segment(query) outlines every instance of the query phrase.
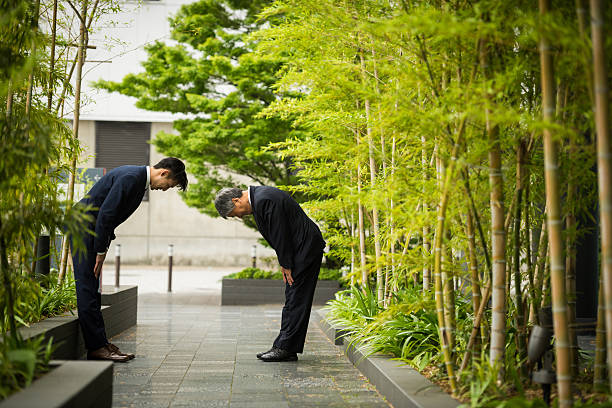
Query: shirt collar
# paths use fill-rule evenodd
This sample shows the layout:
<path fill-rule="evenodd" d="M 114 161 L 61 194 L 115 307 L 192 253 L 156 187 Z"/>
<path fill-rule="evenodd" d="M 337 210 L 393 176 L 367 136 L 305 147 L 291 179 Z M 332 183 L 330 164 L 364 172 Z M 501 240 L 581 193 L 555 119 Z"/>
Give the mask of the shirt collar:
<path fill-rule="evenodd" d="M 253 206 L 252 205 L 251 198 L 251 187 L 249 187 L 247 188 L 248 194 L 248 199 L 249 205 Z"/>
<path fill-rule="evenodd" d="M 148 166 L 146 166 L 146 174 L 147 178 L 146 183 L 145 190 L 149 189 L 150 185 L 150 167 Z"/>

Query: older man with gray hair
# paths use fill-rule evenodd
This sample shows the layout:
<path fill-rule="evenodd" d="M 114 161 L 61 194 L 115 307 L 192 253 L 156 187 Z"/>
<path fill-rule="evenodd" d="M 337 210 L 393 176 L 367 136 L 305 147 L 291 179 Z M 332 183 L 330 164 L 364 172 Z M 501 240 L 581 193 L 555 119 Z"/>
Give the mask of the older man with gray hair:
<path fill-rule="evenodd" d="M 276 252 L 285 284 L 285 304 L 283 308 L 280 332 L 269 351 L 256 354 L 258 358 L 266 362 L 277 361 L 297 361 L 297 353 L 302 353 L 305 341 L 315 288 L 319 273 L 325 242 L 318 227 L 304 212 L 295 200 L 288 194 L 274 187 L 264 186 L 252 186 L 245 190 L 234 188 L 225 188 L 219 191 L 215 199 L 216 209 L 223 218 L 232 217 L 242 218 L 246 215 L 253 214 L 258 230 Z"/>

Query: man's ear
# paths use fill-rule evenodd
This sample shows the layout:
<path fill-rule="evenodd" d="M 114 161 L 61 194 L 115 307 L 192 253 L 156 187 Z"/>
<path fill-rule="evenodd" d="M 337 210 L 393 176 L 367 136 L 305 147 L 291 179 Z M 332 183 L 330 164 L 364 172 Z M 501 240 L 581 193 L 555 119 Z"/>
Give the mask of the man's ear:
<path fill-rule="evenodd" d="M 169 171 L 168 169 L 162 169 L 160 173 L 160 176 L 164 178 L 168 177 L 170 172 Z"/>

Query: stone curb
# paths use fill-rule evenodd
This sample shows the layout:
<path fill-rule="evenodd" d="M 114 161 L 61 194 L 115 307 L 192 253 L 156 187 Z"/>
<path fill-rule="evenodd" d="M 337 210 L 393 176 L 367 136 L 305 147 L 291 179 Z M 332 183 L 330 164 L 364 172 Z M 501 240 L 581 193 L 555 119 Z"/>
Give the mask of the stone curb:
<path fill-rule="evenodd" d="M 67 361 L 55 360 L 51 362 L 52 370 L 35 381 L 25 389 L 0 402 L 0 408 L 110 408 L 112 404 L 113 363 L 101 361 Z"/>
<path fill-rule="evenodd" d="M 350 360 L 368 379 L 377 389 L 394 407 L 419 408 L 457 408 L 460 404 L 440 388 L 431 382 L 414 369 L 400 362 L 380 354 L 366 356 L 354 347 L 349 345 L 350 340 L 346 338 L 343 330 L 332 326 L 326 321 L 323 311 L 315 311 L 320 327 L 334 344 L 340 346 Z"/>

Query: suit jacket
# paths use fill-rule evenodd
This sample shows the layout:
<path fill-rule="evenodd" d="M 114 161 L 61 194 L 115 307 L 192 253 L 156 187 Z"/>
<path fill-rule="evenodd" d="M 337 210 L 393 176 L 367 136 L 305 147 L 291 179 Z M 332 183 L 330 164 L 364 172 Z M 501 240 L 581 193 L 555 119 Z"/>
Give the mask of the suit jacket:
<path fill-rule="evenodd" d="M 93 205 L 94 209 L 89 212 L 95 219 L 95 236 L 93 240 L 93 248 L 97 252 L 105 252 L 114 238 L 114 229 L 123 222 L 137 209 L 141 202 L 145 192 L 147 178 L 146 171 L 146 166 L 120 166 L 110 171 L 96 183 L 80 203 Z"/>
<path fill-rule="evenodd" d="M 284 268 L 293 269 L 297 266 L 308 264 L 314 257 L 320 257 L 322 251 L 325 246 L 325 242 L 317 225 L 307 216 L 299 205 L 289 194 L 274 187 L 264 186 L 250 186 L 251 205 L 256 224 L 261 234 L 276 252 L 279 263 Z"/>

